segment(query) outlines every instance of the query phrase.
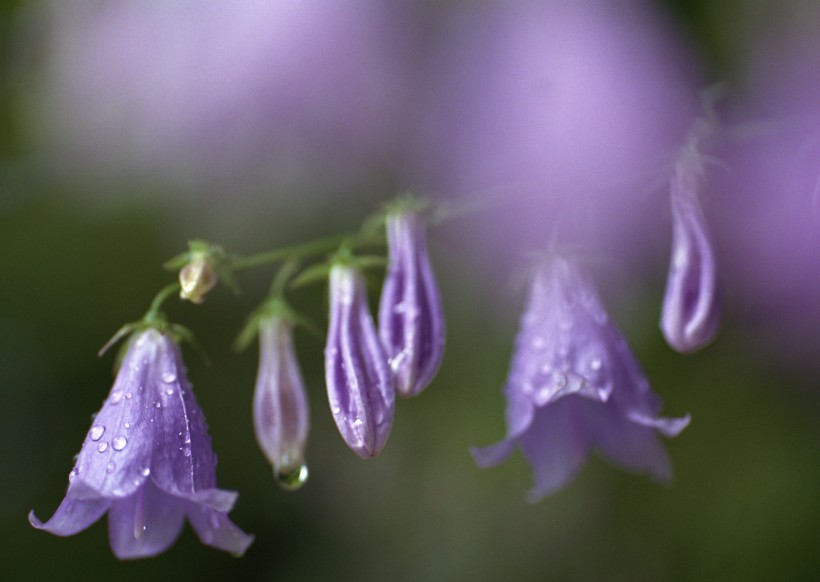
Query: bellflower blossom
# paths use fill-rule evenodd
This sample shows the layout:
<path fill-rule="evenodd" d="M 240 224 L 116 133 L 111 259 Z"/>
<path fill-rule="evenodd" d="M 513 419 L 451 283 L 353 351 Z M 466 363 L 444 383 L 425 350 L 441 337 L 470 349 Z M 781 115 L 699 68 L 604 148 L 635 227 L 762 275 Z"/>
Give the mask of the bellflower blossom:
<path fill-rule="evenodd" d="M 716 264 L 706 223 L 698 198 L 698 189 L 703 177 L 703 157 L 699 149 L 699 143 L 709 130 L 708 122 L 702 120 L 697 123 L 687 144 L 681 153 L 676 163 L 671 183 L 671 204 L 673 224 L 673 233 L 671 258 L 662 312 L 661 327 L 668 343 L 679 352 L 693 352 L 708 344 L 713 338 L 717 330 L 719 309 L 716 288 Z"/>
<path fill-rule="evenodd" d="M 365 281 L 360 271 L 354 266 L 336 263 L 330 271 L 330 316 L 325 358 L 326 383 L 332 415 L 343 438 L 349 447 L 363 458 L 376 456 L 384 446 L 393 424 L 395 400 L 394 382 L 388 361 L 369 310 Z"/>
<path fill-rule="evenodd" d="M 294 351 L 291 325 L 283 315 L 273 315 L 259 322 L 260 362 L 253 402 L 253 415 L 256 438 L 262 450 L 272 465 L 277 482 L 286 489 L 298 488 L 307 479 L 307 468 L 304 462 L 304 452 L 309 429 L 309 408 L 303 380 Z"/>
<path fill-rule="evenodd" d="M 402 210 L 390 213 L 387 219 L 387 231 L 390 259 L 388 270 L 380 300 L 379 317 L 379 332 L 387 351 L 388 358 L 396 380 L 396 390 L 403 396 L 415 396 L 429 384 L 436 373 L 443 357 L 445 330 L 441 296 L 430 263 L 426 246 L 425 222 L 415 212 Z"/>
<path fill-rule="evenodd" d="M 443 22 L 442 46 L 430 77 L 429 103 L 423 110 L 417 161 L 432 190 L 460 195 L 493 194 L 503 202 L 492 212 L 476 217 L 484 221 L 473 244 L 482 246 L 482 255 L 503 263 L 509 260 L 506 251 L 525 252 L 548 245 L 555 221 L 560 220 L 563 239 L 609 253 L 618 248 L 622 259 L 646 258 L 662 239 L 661 221 L 645 219 L 663 212 L 663 199 L 647 196 L 666 159 L 684 138 L 697 103 L 697 84 L 674 32 L 645 0 L 551 0 L 543 3 L 524 0 L 490 0 L 477 11 L 471 3 L 459 3 Z"/>
<path fill-rule="evenodd" d="M 748 48 L 746 93 L 733 104 L 733 130 L 720 155 L 731 171 L 719 174 L 721 191 L 727 194 L 718 199 L 720 235 L 727 256 L 722 269 L 728 292 L 742 306 L 750 334 L 764 345 L 767 353 L 786 358 L 791 363 L 815 367 L 817 362 L 817 333 L 820 326 L 820 162 L 820 41 L 813 27 L 804 27 L 818 21 L 820 10 L 816 3 L 804 5 L 790 14 L 790 28 L 769 36 L 754 36 L 754 45 Z"/>
<path fill-rule="evenodd" d="M 69 536 L 84 530 L 108 512 L 110 545 L 119 559 L 150 557 L 165 551 L 179 536 L 186 516 L 203 543 L 236 555 L 242 555 L 254 539 L 234 525 L 227 515 L 237 499 L 237 493 L 216 488 L 216 462 L 204 418 L 188 383 L 178 345 L 168 336 L 150 328 L 134 336 L 123 360 L 112 390 L 93 422 L 70 474 L 67 493 L 54 515 L 44 524 L 30 512 L 29 519 L 33 526 L 60 536 Z"/>
<path fill-rule="evenodd" d="M 661 405 L 625 340 L 605 311 L 590 280 L 578 267 L 566 259 L 555 256 L 539 268 L 532 281 L 528 303 L 521 323 L 510 373 L 505 387 L 508 435 L 496 445 L 472 450 L 477 463 L 483 467 L 493 466 L 507 459 L 516 446 L 520 447 L 533 469 L 536 483 L 528 497 L 533 502 L 566 485 L 580 469 L 590 451 L 594 448 L 614 463 L 630 470 L 645 472 L 661 481 L 671 479 L 671 466 L 656 433 L 674 437 L 688 425 L 689 417 L 670 419 L 658 417 Z"/>
<path fill-rule="evenodd" d="M 380 164 L 398 148 L 413 67 L 415 9 L 412 2 L 297 0 L 225 2 L 121 0 L 103 3 L 45 2 L 49 43 L 44 56 L 42 128 L 62 160 L 69 155 L 72 171 L 108 172 L 176 178 L 199 185 L 230 184 L 233 191 L 256 180 L 269 185 L 271 177 L 290 179 L 301 174 L 346 176 Z"/>

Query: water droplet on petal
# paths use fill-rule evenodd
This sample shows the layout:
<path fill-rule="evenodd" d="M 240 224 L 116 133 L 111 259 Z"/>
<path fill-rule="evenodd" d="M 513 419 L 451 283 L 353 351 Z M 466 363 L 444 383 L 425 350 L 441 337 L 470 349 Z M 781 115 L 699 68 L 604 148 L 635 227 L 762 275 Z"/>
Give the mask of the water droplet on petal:
<path fill-rule="evenodd" d="M 602 359 L 596 356 L 596 357 L 591 358 L 588 364 L 590 369 L 594 371 L 600 370 L 601 369 L 603 364 Z"/>
<path fill-rule="evenodd" d="M 151 472 L 150 468 L 147 467 L 143 467 L 139 469 L 139 474 L 143 477 L 147 477 L 149 476 Z"/>
<path fill-rule="evenodd" d="M 89 436 L 92 441 L 98 441 L 103 435 L 105 431 L 105 427 L 100 425 L 96 425 L 91 428 L 89 432 Z"/>
<path fill-rule="evenodd" d="M 130 428 L 131 425 L 130 422 L 125 422 L 123 426 L 127 429 Z"/>
<path fill-rule="evenodd" d="M 158 409 L 161 408 L 161 403 L 159 401 L 155 401 L 157 402 L 154 402 L 154 407 Z"/>
<path fill-rule="evenodd" d="M 170 396 L 174 394 L 174 391 L 170 388 L 165 391 L 166 395 Z"/>
<path fill-rule="evenodd" d="M 284 490 L 289 491 L 294 491 L 302 487 L 306 482 L 309 475 L 307 464 L 303 464 L 291 470 L 284 470 L 278 472 L 274 471 L 274 475 L 277 485 Z"/>
<path fill-rule="evenodd" d="M 98 452 L 102 453 L 106 451 L 108 447 L 108 443 L 106 442 L 100 442 L 97 447 Z"/>
<path fill-rule="evenodd" d="M 176 381 L 176 375 L 172 372 L 164 372 L 161 376 L 161 380 L 166 383 L 172 383 Z"/>
<path fill-rule="evenodd" d="M 123 396 L 123 392 L 121 391 L 114 391 L 116 392 L 112 392 L 109 399 L 112 404 L 116 404 L 119 403 Z"/>
<path fill-rule="evenodd" d="M 191 455 L 191 449 L 188 447 L 184 447 L 186 448 L 182 448 L 182 452 L 184 457 L 190 457 Z"/>
<path fill-rule="evenodd" d="M 70 482 L 74 480 L 79 473 L 79 471 L 77 468 L 73 468 L 69 474 L 68 478 Z"/>
<path fill-rule="evenodd" d="M 125 396 L 126 399 L 131 399 L 133 397 L 133 393 L 129 391 L 129 392 L 126 393 Z"/>
<path fill-rule="evenodd" d="M 112 444 L 112 448 L 117 451 L 121 451 L 126 447 L 127 443 L 127 439 L 123 436 L 118 436 L 113 439 Z"/>
<path fill-rule="evenodd" d="M 105 471 L 107 474 L 111 474 L 116 470 L 116 466 L 114 462 L 109 462 L 106 467 Z"/>

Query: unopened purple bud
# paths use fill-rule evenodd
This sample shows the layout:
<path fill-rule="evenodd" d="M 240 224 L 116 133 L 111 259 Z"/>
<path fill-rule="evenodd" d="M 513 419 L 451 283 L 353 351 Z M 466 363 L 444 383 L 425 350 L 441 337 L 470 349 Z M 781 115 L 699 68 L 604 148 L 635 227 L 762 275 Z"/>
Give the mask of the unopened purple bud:
<path fill-rule="evenodd" d="M 716 265 L 706 222 L 697 197 L 697 191 L 703 172 L 701 155 L 692 143 L 684 149 L 676 165 L 671 184 L 671 203 L 673 223 L 673 235 L 671 257 L 661 319 L 661 328 L 670 346 L 680 352 L 693 352 L 708 344 L 716 334 L 719 317 L 719 304 L 716 288 Z"/>
<path fill-rule="evenodd" d="M 386 349 L 390 366 L 396 380 L 396 389 L 403 397 L 415 396 L 427 386 L 435 375 L 441 362 L 444 350 L 445 328 L 441 297 L 430 263 L 426 246 L 425 224 L 413 211 L 403 211 L 390 214 L 387 220 L 387 230 L 390 258 L 387 274 L 381 296 L 379 314 L 379 332 Z"/>
<path fill-rule="evenodd" d="M 325 357 L 326 381 L 332 415 L 343 438 L 351 449 L 363 458 L 373 457 L 381 451 L 390 433 L 394 415 L 394 383 L 385 353 L 369 310 L 365 281 L 359 270 L 354 266 L 338 264 L 332 267 L 330 274 L 330 318 Z"/>
<path fill-rule="evenodd" d="M 304 461 L 304 453 L 309 430 L 309 408 L 303 380 L 294 351 L 291 325 L 282 315 L 273 315 L 259 323 L 260 359 L 253 404 L 253 415 L 256 437 L 260 447 L 273 466 L 274 476 L 281 487 L 288 490 L 297 489 L 307 481 L 308 471 Z"/>

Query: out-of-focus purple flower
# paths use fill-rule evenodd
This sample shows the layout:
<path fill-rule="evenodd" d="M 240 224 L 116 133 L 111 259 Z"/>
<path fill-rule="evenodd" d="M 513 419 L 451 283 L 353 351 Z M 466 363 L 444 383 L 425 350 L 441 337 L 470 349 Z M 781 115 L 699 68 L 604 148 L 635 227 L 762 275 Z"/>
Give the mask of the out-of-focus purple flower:
<path fill-rule="evenodd" d="M 53 516 L 43 524 L 30 512 L 29 519 L 34 527 L 62 536 L 73 535 L 87 528 L 108 511 L 110 544 L 115 555 L 122 559 L 149 557 L 165 551 L 178 537 L 186 517 L 204 544 L 239 555 L 243 554 L 254 538 L 233 525 L 227 515 L 236 501 L 237 493 L 216 489 L 216 462 L 204 418 L 187 381 L 178 345 L 171 339 L 151 328 L 134 336 L 110 393 L 87 435 L 69 479 L 66 496 Z"/>
<path fill-rule="evenodd" d="M 296 489 L 307 480 L 307 468 L 304 461 L 304 452 L 309 430 L 309 408 L 303 380 L 293 346 L 291 325 L 283 315 L 273 315 L 259 322 L 260 359 L 253 404 L 253 414 L 256 437 L 262 450 L 272 465 L 277 482 L 285 489 Z"/>
<path fill-rule="evenodd" d="M 647 473 L 659 480 L 671 479 L 671 466 L 656 433 L 674 437 L 689 423 L 689 417 L 670 419 L 658 417 L 662 402 L 651 390 L 642 370 L 620 332 L 608 317 L 590 280 L 577 266 L 557 255 L 539 268 L 532 280 L 529 299 L 520 327 L 511 369 L 505 389 L 507 401 L 507 437 L 498 444 L 471 451 L 481 467 L 493 466 L 507 459 L 516 446 L 520 446 L 533 469 L 536 484 L 528 498 L 535 501 L 566 485 L 580 469 L 590 451 L 596 449 L 613 463 L 628 469 Z"/>
<path fill-rule="evenodd" d="M 420 132 L 420 171 L 428 177 L 433 191 L 495 198 L 499 203 L 483 217 L 485 227 L 475 229 L 488 253 L 529 251 L 546 247 L 560 222 L 561 238 L 625 257 L 646 255 L 664 239 L 661 227 L 665 201 L 660 196 L 648 196 L 683 138 L 697 107 L 696 84 L 672 31 L 643 0 L 554 0 L 547 2 L 503 0 L 483 3 L 480 11 L 468 3 L 452 9 L 443 27 L 441 54 L 433 74 Z"/>
<path fill-rule="evenodd" d="M 777 353 L 799 363 L 815 366 L 817 361 L 817 331 L 820 326 L 820 162 L 820 43 L 814 31 L 802 28 L 806 22 L 817 22 L 817 4 L 805 4 L 791 14 L 798 21 L 769 38 L 754 36 L 754 45 L 749 52 L 746 91 L 733 105 L 734 125 L 720 157 L 730 170 L 717 174 L 719 190 L 723 195 L 715 199 L 719 223 L 714 232 L 726 254 L 721 267 L 722 281 L 737 307 L 736 313 L 744 317 L 750 337 L 760 338 L 770 354 Z"/>
<path fill-rule="evenodd" d="M 382 345 L 369 310 L 365 281 L 360 271 L 353 265 L 335 264 L 330 271 L 330 311 L 328 337 L 325 353 L 326 384 L 331 412 L 338 428 L 347 445 L 362 458 L 374 457 L 384 446 L 391 430 L 394 416 L 395 396 L 394 380 Z"/>
<path fill-rule="evenodd" d="M 698 192 L 704 171 L 703 155 L 699 150 L 700 142 L 709 130 L 709 123 L 702 119 L 694 128 L 676 163 L 671 183 L 671 205 L 673 224 L 673 234 L 670 264 L 661 318 L 661 328 L 669 344 L 679 352 L 694 352 L 712 340 L 717 330 L 719 317 L 719 305 L 716 286 L 717 277 L 715 260 L 705 218 L 701 209 Z"/>
<path fill-rule="evenodd" d="M 207 183 L 215 177 L 235 187 L 255 178 L 262 181 L 271 174 L 290 181 L 301 172 L 347 174 L 383 163 L 398 147 L 412 77 L 414 9 L 410 2 L 295 0 L 226 2 L 121 0 L 116 2 L 67 3 L 56 1 L 46 4 L 49 25 L 46 55 L 44 105 L 39 115 L 62 160 L 71 160 L 73 170 L 111 171 L 126 170 L 181 177 L 186 182 Z"/>
<path fill-rule="evenodd" d="M 386 348 L 390 366 L 396 379 L 396 390 L 402 395 L 408 397 L 417 395 L 431 382 L 441 362 L 444 350 L 445 328 L 441 297 L 430 263 L 426 246 L 426 226 L 419 214 L 409 210 L 400 210 L 389 213 L 386 223 L 390 260 L 380 300 L 379 317 L 379 333 Z"/>

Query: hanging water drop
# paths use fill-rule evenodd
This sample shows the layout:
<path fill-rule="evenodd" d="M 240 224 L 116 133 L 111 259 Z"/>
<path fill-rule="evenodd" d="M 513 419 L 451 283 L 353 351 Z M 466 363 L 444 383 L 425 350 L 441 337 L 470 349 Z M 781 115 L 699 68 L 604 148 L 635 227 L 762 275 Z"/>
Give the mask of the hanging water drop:
<path fill-rule="evenodd" d="M 307 464 L 303 464 L 291 470 L 274 471 L 274 475 L 277 485 L 284 490 L 289 491 L 294 491 L 302 487 L 306 482 L 309 475 Z"/>

